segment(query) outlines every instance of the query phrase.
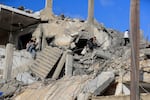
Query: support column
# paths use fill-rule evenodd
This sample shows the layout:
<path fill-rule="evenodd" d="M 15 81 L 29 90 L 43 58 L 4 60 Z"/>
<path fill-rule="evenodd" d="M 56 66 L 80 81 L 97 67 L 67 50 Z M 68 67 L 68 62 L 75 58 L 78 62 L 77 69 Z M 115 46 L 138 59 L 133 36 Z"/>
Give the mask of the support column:
<path fill-rule="evenodd" d="M 53 13 L 52 9 L 53 5 L 52 7 L 53 3 L 53 0 L 46 0 L 46 1 L 45 5 L 46 3 L 45 8 L 47 9 L 52 13 Z"/>
<path fill-rule="evenodd" d="M 73 67 L 73 57 L 71 53 L 71 51 L 68 51 L 67 55 L 66 56 L 65 70 L 65 75 L 70 77 L 71 75 L 72 77 Z"/>
<path fill-rule="evenodd" d="M 53 8 L 52 4 L 53 6 L 53 0 L 46 0 L 45 4 L 45 8 L 40 14 L 40 16 L 42 20 L 46 20 L 54 18 L 52 7 Z"/>
<path fill-rule="evenodd" d="M 13 62 L 13 44 L 9 43 L 8 43 L 6 47 L 5 58 L 4 70 L 3 77 L 6 81 L 7 80 L 11 79 L 12 66 Z"/>
<path fill-rule="evenodd" d="M 54 73 L 52 77 L 52 79 L 58 79 L 64 65 L 66 60 L 67 51 L 65 51 L 62 56 L 60 60 Z"/>
<path fill-rule="evenodd" d="M 94 0 L 88 0 L 88 19 L 87 19 L 89 24 L 93 24 L 94 20 Z"/>
<path fill-rule="evenodd" d="M 45 34 L 43 27 L 45 26 L 42 24 L 40 25 L 40 29 L 41 35 L 40 33 L 41 37 L 41 41 L 39 42 L 41 42 L 40 49 L 42 50 L 48 45 L 46 41 L 46 38 L 44 32 Z"/>

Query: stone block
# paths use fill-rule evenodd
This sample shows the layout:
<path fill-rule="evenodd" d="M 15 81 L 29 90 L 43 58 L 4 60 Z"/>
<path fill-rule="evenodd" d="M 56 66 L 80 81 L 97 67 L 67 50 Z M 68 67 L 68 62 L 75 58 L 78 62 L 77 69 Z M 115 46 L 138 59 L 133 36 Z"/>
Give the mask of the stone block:
<path fill-rule="evenodd" d="M 115 78 L 115 76 L 113 72 L 103 72 L 94 79 L 90 81 L 89 81 L 87 85 L 85 85 L 84 92 L 87 93 L 91 93 L 95 95 L 98 95 L 102 93 L 100 92 L 102 92 L 112 83 Z"/>

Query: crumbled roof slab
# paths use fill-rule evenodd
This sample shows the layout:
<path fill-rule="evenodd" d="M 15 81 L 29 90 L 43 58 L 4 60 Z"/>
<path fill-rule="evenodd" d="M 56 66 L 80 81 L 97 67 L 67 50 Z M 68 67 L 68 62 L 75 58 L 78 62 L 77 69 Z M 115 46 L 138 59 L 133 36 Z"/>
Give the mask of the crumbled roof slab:
<path fill-rule="evenodd" d="M 40 17 L 32 13 L 28 13 L 24 11 L 18 9 L 8 6 L 0 4 L 0 12 L 2 9 L 6 10 L 16 13 L 29 17 L 35 18 L 36 19 L 40 19 Z"/>

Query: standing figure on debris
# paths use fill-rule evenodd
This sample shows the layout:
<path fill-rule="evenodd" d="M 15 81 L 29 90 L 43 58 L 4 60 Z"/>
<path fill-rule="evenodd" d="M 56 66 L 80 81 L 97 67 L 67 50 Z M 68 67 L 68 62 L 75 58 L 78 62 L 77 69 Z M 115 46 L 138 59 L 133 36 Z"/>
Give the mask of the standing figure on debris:
<path fill-rule="evenodd" d="M 124 33 L 124 42 L 125 40 L 124 46 L 125 46 L 130 42 L 129 37 L 129 30 L 126 30 Z"/>
<path fill-rule="evenodd" d="M 97 47 L 97 43 L 95 35 L 94 37 L 90 38 L 87 42 L 87 48 L 89 48 L 91 50 L 95 49 Z"/>
<path fill-rule="evenodd" d="M 36 54 L 36 38 L 32 38 L 27 44 L 26 46 L 26 50 L 31 53 L 32 56 L 35 60 Z"/>
<path fill-rule="evenodd" d="M 97 44 L 96 37 L 94 35 L 93 37 L 88 40 L 87 39 L 87 44 L 82 51 L 81 53 L 83 56 L 86 52 L 91 51 L 93 52 L 94 50 L 98 45 Z"/>

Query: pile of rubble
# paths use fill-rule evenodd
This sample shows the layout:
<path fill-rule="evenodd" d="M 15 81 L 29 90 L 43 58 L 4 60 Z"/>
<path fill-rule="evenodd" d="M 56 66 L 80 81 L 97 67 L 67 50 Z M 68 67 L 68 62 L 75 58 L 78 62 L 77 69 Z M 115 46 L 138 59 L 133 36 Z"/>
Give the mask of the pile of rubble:
<path fill-rule="evenodd" d="M 131 54 L 130 45 L 124 46 L 123 34 L 115 30 L 106 28 L 101 24 L 95 21 L 94 25 L 88 26 L 86 21 L 75 19 L 66 18 L 63 16 L 58 16 L 52 20 L 47 24 L 43 25 L 44 34 L 46 39 L 52 39 L 51 41 L 47 41 L 47 46 L 37 53 L 36 59 L 30 63 L 26 64 L 26 73 L 25 70 L 20 71 L 15 75 L 15 79 L 9 82 L 5 81 L 1 81 L 0 92 L 2 98 L 11 98 L 17 100 L 22 100 L 26 99 L 31 100 L 46 100 L 44 99 L 53 100 L 87 100 L 88 98 L 92 98 L 92 96 L 99 96 L 103 95 L 108 94 L 113 86 L 115 87 L 109 95 L 131 94 L 128 85 L 123 85 L 130 80 L 130 58 Z M 141 48 L 140 51 L 140 70 L 142 78 L 141 77 L 141 82 L 145 82 L 150 83 L 150 80 L 148 79 L 150 70 L 149 65 L 150 61 L 148 51 L 149 53 L 149 48 Z M 93 51 L 87 52 L 84 54 L 80 54 L 86 45 L 88 40 L 93 36 L 95 36 L 100 46 L 96 48 L 96 53 L 93 58 Z M 33 36 L 39 37 L 40 25 L 34 32 Z M 124 88 L 119 89 L 122 85 Z M 145 44 L 146 42 L 141 43 Z M 92 30 L 88 28 L 92 28 Z"/>

